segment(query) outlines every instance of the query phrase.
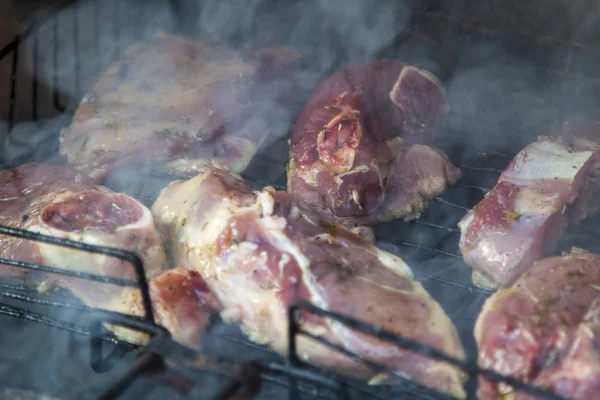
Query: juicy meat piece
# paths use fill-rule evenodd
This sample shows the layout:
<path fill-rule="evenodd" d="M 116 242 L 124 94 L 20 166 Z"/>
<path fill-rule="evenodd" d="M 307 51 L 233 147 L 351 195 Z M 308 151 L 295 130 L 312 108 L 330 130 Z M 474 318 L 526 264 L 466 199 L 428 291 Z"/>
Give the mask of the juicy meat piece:
<path fill-rule="evenodd" d="M 428 199 L 438 195 L 459 179 L 460 173 L 440 151 L 424 145 L 419 146 L 413 143 L 432 144 L 437 125 L 448 109 L 445 91 L 438 79 L 431 74 L 398 61 L 380 60 L 350 65 L 333 74 L 320 85 L 301 112 L 291 134 L 290 161 L 288 168 L 288 190 L 316 208 L 336 218 L 344 225 L 369 224 L 396 219 L 411 220 L 418 217 L 425 207 Z"/>
<path fill-rule="evenodd" d="M 600 256 L 582 251 L 575 251 L 567 255 L 549 258 L 538 261 L 509 288 L 498 291 L 487 300 L 476 323 L 474 332 L 479 352 L 478 360 L 479 366 L 510 376 L 549 390 L 566 398 L 584 400 L 597 398 L 600 390 Z M 483 400 L 489 399 L 510 398 L 516 400 L 535 398 L 522 392 L 513 392 L 511 387 L 480 378 L 477 397 Z M 508 393 L 513 393 L 513 397 L 501 397 Z"/>
<path fill-rule="evenodd" d="M 137 253 L 143 262 L 148 279 L 154 278 L 150 285 L 157 321 L 169 329 L 175 338 L 192 345 L 197 344 L 198 333 L 193 331 L 206 325 L 209 314 L 202 302 L 215 306 L 200 276 L 182 268 L 159 275 L 166 266 L 165 251 L 150 210 L 132 198 L 97 185 L 91 178 L 72 167 L 30 163 L 14 169 L 0 171 L 0 224 L 11 227 L 91 244 L 123 249 Z M 42 264 L 70 271 L 79 271 L 129 280 L 136 280 L 133 265 L 115 258 L 8 236 L 0 236 L 0 258 Z M 136 315 L 143 315 L 140 290 L 54 274 L 36 272 L 2 265 L 0 274 L 28 281 L 42 291 L 58 288 L 66 288 L 89 306 L 123 312 L 130 310 Z M 115 328 L 115 333 L 123 339 L 138 343 L 146 336 L 123 328 Z M 199 304 L 195 297 L 202 299 Z"/>
<path fill-rule="evenodd" d="M 473 284 L 493 289 L 510 285 L 537 260 L 547 255 L 551 251 L 567 224 L 567 208 L 575 202 L 586 184 L 592 163 L 592 151 L 574 151 L 568 147 L 559 138 L 540 138 L 520 152 L 501 175 L 497 184 L 476 207 L 465 215 L 458 225 L 461 231 L 460 250 L 466 263 L 473 268 Z"/>
<path fill-rule="evenodd" d="M 232 50 L 174 36 L 160 32 L 151 40 L 133 44 L 122 57 L 108 68 L 81 102 L 70 126 L 62 130 L 60 149 L 70 163 L 79 165 L 94 178 L 101 180 L 116 169 L 135 164 L 149 164 L 166 172 L 183 176 L 193 176 L 209 166 L 217 166 L 237 172 L 243 171 L 258 148 L 276 124 L 289 119 L 288 93 L 292 89 L 290 76 L 300 55 L 288 49 L 264 49 L 237 53 Z"/>
<path fill-rule="evenodd" d="M 600 180 L 600 123 L 596 121 L 571 121 L 566 124 L 565 129 L 565 134 L 574 149 L 578 151 L 593 151 L 593 162 L 586 185 L 570 213 L 576 221 L 579 221 L 596 214 L 600 211 Z"/>
<path fill-rule="evenodd" d="M 120 248 L 136 252 L 144 262 L 148 277 L 156 276 L 167 265 L 161 239 L 156 230 L 150 210 L 132 198 L 97 185 L 92 179 L 71 167 L 31 163 L 16 168 L 0 171 L 0 224 L 62 238 L 98 245 Z M 128 263 L 115 258 L 2 235 L 0 239 L 0 255 L 5 258 L 46 264 L 53 267 L 105 275 L 123 279 L 136 279 L 133 267 Z M 35 279 L 37 274 L 10 267 L 10 271 L 22 277 Z"/>
<path fill-rule="evenodd" d="M 435 197 L 446 190 L 449 185 L 454 183 L 459 179 L 461 174 L 459 169 L 454 167 L 443 153 L 431 147 L 422 145 L 413 145 L 400 150 L 391 164 L 387 181 L 386 194 L 384 202 L 378 214 L 378 221 L 390 221 L 398 215 L 405 215 L 405 219 L 416 218 L 427 207 L 427 200 Z"/>
<path fill-rule="evenodd" d="M 166 328 L 171 333 L 174 340 L 194 348 L 200 348 L 203 335 L 210 321 L 212 313 L 220 309 L 220 305 L 218 301 L 208 288 L 207 284 L 197 272 L 182 267 L 178 267 L 172 270 L 166 271 L 149 282 L 149 286 L 156 323 Z M 140 291 L 136 289 L 127 289 L 122 295 L 114 299 L 112 310 L 127 314 L 140 316 L 145 315 Z M 119 327 L 112 327 L 113 331 L 121 338 L 134 343 L 144 343 L 147 339 L 147 335 Z M 88 302 L 94 303 L 93 296 Z"/>
<path fill-rule="evenodd" d="M 415 281 L 409 268 L 401 259 L 380 250 L 347 230 L 333 225 L 292 195 L 269 188 L 256 193 L 242 181 L 223 170 L 214 169 L 187 181 L 175 181 L 162 191 L 152 208 L 157 225 L 168 241 L 177 264 L 200 273 L 223 307 L 222 316 L 224 320 L 237 323 L 252 340 L 266 344 L 283 355 L 287 353 L 287 308 L 295 300 L 305 300 L 326 309 L 348 315 L 429 345 L 464 360 L 464 351 L 454 327 L 437 302 Z M 310 314 L 303 314 L 300 319 L 302 328 L 429 386 L 463 397 L 464 373 L 445 363 L 437 362 L 357 332 L 338 323 Z M 374 383 L 392 380 L 314 341 L 299 336 L 298 353 L 304 360 L 345 373 L 370 380 Z"/>

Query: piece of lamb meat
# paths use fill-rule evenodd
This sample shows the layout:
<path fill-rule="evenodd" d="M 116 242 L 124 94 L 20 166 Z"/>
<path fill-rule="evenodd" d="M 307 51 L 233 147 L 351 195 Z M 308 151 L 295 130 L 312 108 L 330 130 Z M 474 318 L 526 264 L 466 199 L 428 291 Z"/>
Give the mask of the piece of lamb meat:
<path fill-rule="evenodd" d="M 465 355 L 455 327 L 439 305 L 413 277 L 410 268 L 399 258 L 378 249 L 349 231 L 332 225 L 318 213 L 290 194 L 269 188 L 256 193 L 240 179 L 223 170 L 213 169 L 186 181 L 175 181 L 162 191 L 152 208 L 157 226 L 165 236 L 177 264 L 199 272 L 223 307 L 222 316 L 224 320 L 239 324 L 252 341 L 268 345 L 282 355 L 286 355 L 288 330 L 287 317 L 288 305 L 297 300 L 306 300 L 325 309 L 350 316 L 428 345 L 462 359 Z M 424 384 L 462 398 L 465 374 L 448 364 L 433 360 L 355 331 L 339 323 L 303 312 L 300 323 L 302 328 Z M 298 337 L 298 354 L 305 361 L 378 383 L 394 381 L 392 377 L 377 373 L 337 352 L 304 337 Z"/>
<path fill-rule="evenodd" d="M 568 224 L 568 208 L 575 203 L 586 185 L 593 162 L 593 153 L 589 151 L 574 151 L 560 138 L 540 137 L 538 141 L 529 145 L 516 156 L 501 175 L 497 184 L 480 203 L 465 215 L 458 224 L 461 232 L 459 247 L 466 263 L 473 268 L 473 284 L 491 289 L 509 286 L 537 260 L 549 254 Z"/>
<path fill-rule="evenodd" d="M 593 151 L 593 162 L 586 185 L 579 198 L 571 210 L 570 215 L 574 218 L 576 222 L 597 214 L 600 210 L 600 179 L 600 123 L 596 121 L 587 121 L 570 121 L 565 124 L 564 135 L 574 149 L 578 151 Z"/>
<path fill-rule="evenodd" d="M 578 400 L 597 399 L 600 387 L 600 256 L 579 250 L 567 255 L 548 258 L 537 262 L 510 287 L 497 292 L 487 300 L 476 322 L 474 333 L 478 348 L 478 363 L 480 367 L 519 379 L 567 398 Z M 505 384 L 500 384 L 480 377 L 478 388 L 478 398 L 482 400 L 504 398 L 515 400 L 533 399 L 537 397 L 517 391 Z"/>
<path fill-rule="evenodd" d="M 213 313 L 220 310 L 220 304 L 216 298 L 210 291 L 206 283 L 198 273 L 182 267 L 179 267 L 166 271 L 149 282 L 149 288 L 155 320 L 157 324 L 166 328 L 171 334 L 174 340 L 195 349 L 200 349 L 202 345 L 202 339 L 208 326 Z M 114 298 L 109 307 L 111 310 L 131 315 L 143 316 L 144 312 L 141 291 L 133 288 L 128 288 L 119 296 Z M 119 338 L 134 343 L 143 344 L 148 340 L 148 336 L 125 328 L 112 326 L 111 328 Z M 97 304 L 93 295 L 88 297 L 86 303 L 91 304 Z M 87 295 L 78 292 L 78 297 L 82 298 Z"/>
<path fill-rule="evenodd" d="M 32 163 L 0 172 L 0 224 L 11 227 L 90 244 L 122 249 L 136 253 L 143 261 L 147 278 L 151 279 L 150 288 L 157 321 L 169 329 L 175 338 L 195 347 L 198 343 L 199 334 L 192 334 L 192 327 L 202 328 L 208 321 L 206 304 L 214 305 L 204 283 L 198 275 L 180 269 L 161 274 L 167 266 L 163 244 L 149 209 L 132 198 L 97 185 L 94 180 L 72 167 Z M 134 267 L 129 263 L 113 257 L 2 235 L 0 239 L 0 257 L 11 260 L 41 264 L 70 271 L 77 271 L 136 281 Z M 43 291 L 64 287 L 89 306 L 115 311 L 131 310 L 134 315 L 143 315 L 140 290 L 49 273 L 32 271 L 9 266 L 0 266 L 0 274 L 28 282 Z M 115 332 L 120 338 L 138 343 L 146 337 L 129 329 L 115 328 Z M 171 293 L 169 288 L 175 288 L 176 292 Z"/>
<path fill-rule="evenodd" d="M 301 112 L 292 130 L 290 146 L 290 162 L 288 166 L 288 191 L 302 198 L 311 206 L 338 219 L 347 226 L 389 221 L 394 219 L 413 220 L 426 208 L 427 200 L 440 194 L 459 179 L 460 171 L 438 150 L 425 145 L 433 143 L 436 128 L 449 109 L 444 88 L 437 78 L 430 73 L 398 61 L 378 60 L 353 64 L 339 70 L 321 83 Z"/>
<path fill-rule="evenodd" d="M 291 119 L 289 104 L 293 70 L 299 59 L 299 54 L 289 49 L 273 48 L 238 52 L 219 46 L 159 32 L 150 40 L 135 43 L 114 63 L 104 72 L 81 102 L 70 125 L 61 131 L 60 150 L 70 163 L 79 165 L 88 174 L 101 182 L 107 175 L 121 168 L 139 164 L 150 165 L 153 170 L 181 176 L 193 176 L 210 166 L 217 166 L 236 172 L 244 170 L 257 150 L 275 126 Z"/>

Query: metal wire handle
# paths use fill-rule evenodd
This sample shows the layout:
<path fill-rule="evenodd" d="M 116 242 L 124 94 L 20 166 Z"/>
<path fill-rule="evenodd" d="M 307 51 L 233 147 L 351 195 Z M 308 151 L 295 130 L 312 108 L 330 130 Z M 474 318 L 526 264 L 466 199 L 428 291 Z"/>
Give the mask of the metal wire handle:
<path fill-rule="evenodd" d="M 102 325 L 107 324 L 120 326 L 150 335 L 150 341 L 148 345 L 142 348 L 140 355 L 133 365 L 97 399 L 101 400 L 116 399 L 141 373 L 154 366 L 163 366 L 164 359 L 160 352 L 151 351 L 159 347 L 155 344 L 171 340 L 171 335 L 165 328 L 156 324 L 153 312 L 148 283 L 142 261 L 135 253 L 113 248 L 93 245 L 0 225 L 0 233 L 10 236 L 108 256 L 115 257 L 130 263 L 134 269 L 136 276 L 135 281 L 112 278 L 100 275 L 60 269 L 43 265 L 0 258 L 0 264 L 31 270 L 57 274 L 126 287 L 135 287 L 142 291 L 142 296 L 145 316 L 140 317 L 122 313 L 94 308 L 82 308 L 82 311 L 94 312 L 96 319 L 90 322 L 90 363 L 93 370 L 98 373 L 102 373 L 112 370 L 127 353 L 127 349 L 119 346 L 115 347 L 108 356 L 103 357 Z M 231 378 L 219 392 L 215 399 L 226 399 L 235 395 L 249 384 L 248 376 L 253 369 L 250 365 L 243 364 L 241 379 Z M 195 357 L 196 353 L 187 348 L 179 350 L 179 355 Z M 256 392 L 256 387 L 251 387 L 250 392 Z"/>
<path fill-rule="evenodd" d="M 520 391 L 547 399 L 558 400 L 569 400 L 545 389 L 534 386 L 517 379 L 497 373 L 493 371 L 481 368 L 473 362 L 466 362 L 413 340 L 393 334 L 383 329 L 360 321 L 344 315 L 322 309 L 310 303 L 303 301 L 293 303 L 289 308 L 288 315 L 288 326 L 289 332 L 288 341 L 288 348 L 289 360 L 292 365 L 298 366 L 304 364 L 298 356 L 296 339 L 298 335 L 303 335 L 342 353 L 358 361 L 379 372 L 383 372 L 404 380 L 406 380 L 388 368 L 367 359 L 329 341 L 306 331 L 301 328 L 297 316 L 298 312 L 302 310 L 337 321 L 353 329 L 394 344 L 402 348 L 433 359 L 449 363 L 465 371 L 469 376 L 474 377 L 482 376 L 493 381 L 507 384 Z M 422 389 L 430 389 L 415 382 L 414 384 Z M 440 398 L 452 398 L 439 392 Z"/>

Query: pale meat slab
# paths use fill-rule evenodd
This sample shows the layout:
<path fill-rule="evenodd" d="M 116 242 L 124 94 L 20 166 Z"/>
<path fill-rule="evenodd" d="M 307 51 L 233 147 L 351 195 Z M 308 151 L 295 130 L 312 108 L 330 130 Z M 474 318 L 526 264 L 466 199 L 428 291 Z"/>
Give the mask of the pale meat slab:
<path fill-rule="evenodd" d="M 70 163 L 78 165 L 91 176 L 101 182 L 109 174 L 121 168 L 138 164 L 149 165 L 156 171 L 182 176 L 193 176 L 210 166 L 217 166 L 237 172 L 244 170 L 259 147 L 277 124 L 289 118 L 286 103 L 290 91 L 289 78 L 300 57 L 296 52 L 282 48 L 236 51 L 217 45 L 159 32 L 151 39 L 135 43 L 102 74 L 81 102 L 70 125 L 61 131 L 60 150 Z"/>
<path fill-rule="evenodd" d="M 545 256 L 552 250 L 568 223 L 569 207 L 575 203 L 587 183 L 593 156 L 592 151 L 574 151 L 560 139 L 543 137 L 529 145 L 516 156 L 501 175 L 496 186 L 487 194 L 484 199 L 465 215 L 458 225 L 461 232 L 459 247 L 466 263 L 473 268 L 473 284 L 491 289 L 510 285 L 537 260 Z"/>
<path fill-rule="evenodd" d="M 341 227 L 333 225 L 292 195 L 269 188 L 255 192 L 240 179 L 223 170 L 213 169 L 186 181 L 175 181 L 162 191 L 152 208 L 157 226 L 165 237 L 176 263 L 199 273 L 223 307 L 221 314 L 225 321 L 237 323 L 253 341 L 264 344 L 283 355 L 287 354 L 287 308 L 295 300 L 305 300 L 325 309 L 348 315 L 428 345 L 461 359 L 465 357 L 456 329 L 439 305 L 413 277 L 410 268 L 399 258 L 381 250 Z M 314 315 L 302 314 L 302 328 L 391 369 L 397 373 L 459 397 L 465 397 L 463 386 L 465 375 L 448 364 L 432 360 L 357 332 L 343 325 Z M 392 377 L 379 374 L 337 352 L 300 336 L 298 344 L 298 354 L 303 360 L 377 383 L 395 381 Z"/>

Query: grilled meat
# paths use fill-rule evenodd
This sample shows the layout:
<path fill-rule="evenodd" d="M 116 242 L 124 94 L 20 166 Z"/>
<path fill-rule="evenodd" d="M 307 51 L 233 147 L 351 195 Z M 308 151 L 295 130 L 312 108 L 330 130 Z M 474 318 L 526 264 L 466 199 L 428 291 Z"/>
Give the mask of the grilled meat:
<path fill-rule="evenodd" d="M 593 151 L 593 163 L 591 167 L 586 185 L 578 199 L 569 214 L 573 217 L 574 223 L 596 214 L 600 211 L 600 180 L 600 123 L 596 121 L 570 121 L 565 125 L 564 135 L 574 149 L 578 151 Z"/>
<path fill-rule="evenodd" d="M 61 152 L 71 163 L 80 165 L 86 173 L 100 181 L 109 173 L 122 167 L 140 164 L 149 164 L 155 169 L 181 176 L 194 176 L 208 166 L 217 166 L 238 172 L 244 170 L 257 149 L 276 125 L 289 119 L 286 100 L 291 96 L 280 96 L 291 90 L 288 77 L 300 56 L 291 50 L 281 49 L 250 50 L 239 54 L 225 48 L 177 37 L 160 32 L 151 40 L 133 44 L 121 58 L 108 68 L 81 102 L 70 125 L 62 131 L 60 144 Z"/>
<path fill-rule="evenodd" d="M 91 178 L 72 167 L 30 163 L 14 169 L 0 171 L 0 224 L 61 238 L 97 245 L 123 249 L 137 253 L 144 263 L 147 278 L 152 278 L 151 287 L 157 320 L 170 330 L 174 337 L 193 345 L 197 337 L 190 332 L 190 326 L 205 326 L 208 316 L 205 303 L 216 307 L 199 276 L 189 271 L 178 270 L 161 273 L 167 265 L 162 241 L 156 229 L 150 210 L 132 198 L 97 185 Z M 136 277 L 132 264 L 112 257 L 6 236 L 0 236 L 0 256 L 5 259 L 42 264 L 66 270 L 90 273 L 135 281 Z M 88 305 L 109 310 L 125 312 L 130 309 L 135 315 L 142 315 L 140 290 L 54 274 L 1 266 L 0 274 L 28 281 L 42 291 L 58 288 L 66 288 Z M 145 336 L 127 329 L 115 328 L 116 332 L 121 338 L 135 342 L 143 341 Z M 187 304 L 187 300 L 197 296 L 189 292 L 193 287 L 200 300 Z"/>
<path fill-rule="evenodd" d="M 474 332 L 479 351 L 478 362 L 480 366 L 550 390 L 566 398 L 586 400 L 599 398 L 600 385 L 600 256 L 582 251 L 576 251 L 567 255 L 548 258 L 537 262 L 510 287 L 499 291 L 487 300 L 476 323 Z M 517 400 L 534 398 L 521 392 L 515 392 L 511 387 L 480 378 L 477 397 L 483 400 L 503 398 Z"/>
<path fill-rule="evenodd" d="M 194 348 L 201 348 L 202 338 L 208 325 L 213 312 L 220 310 L 220 304 L 216 298 L 210 291 L 206 283 L 198 273 L 182 267 L 178 267 L 174 269 L 166 271 L 149 282 L 149 289 L 156 323 L 166 328 L 171 334 L 174 340 Z M 116 311 L 131 315 L 143 316 L 144 312 L 141 293 L 138 289 L 125 289 L 123 294 L 115 298 L 111 308 Z M 110 328 L 121 338 L 133 343 L 144 343 L 147 339 L 146 335 L 120 327 L 114 326 Z M 90 296 L 86 302 L 92 304 L 96 303 L 94 296 Z M 78 294 L 80 298 L 86 295 L 82 293 Z"/>
<path fill-rule="evenodd" d="M 341 227 L 332 225 L 302 201 L 287 193 L 268 188 L 256 193 L 240 179 L 223 170 L 213 169 L 190 180 L 173 182 L 162 191 L 152 208 L 157 226 L 166 237 L 177 264 L 199 272 L 223 307 L 222 316 L 224 320 L 240 324 L 243 331 L 255 342 L 267 344 L 276 351 L 285 355 L 287 351 L 287 308 L 295 300 L 309 301 L 325 309 L 348 315 L 434 347 L 460 358 L 464 358 L 464 351 L 454 326 L 436 301 L 414 280 L 410 269 L 402 260 L 381 250 Z M 302 314 L 302 328 L 424 384 L 463 397 L 464 375 L 452 366 L 426 358 L 355 331 L 339 323 L 310 314 Z M 298 354 L 306 361 L 376 382 L 394 381 L 391 377 L 379 374 L 335 351 L 303 337 L 299 337 Z"/>
<path fill-rule="evenodd" d="M 427 200 L 439 194 L 459 179 L 461 173 L 439 150 L 423 145 L 415 147 L 414 143 L 431 144 L 438 124 L 449 109 L 444 89 L 438 79 L 431 74 L 398 61 L 380 60 L 355 64 L 345 67 L 322 82 L 302 111 L 292 131 L 288 172 L 288 191 L 305 199 L 308 204 L 336 217 L 347 226 L 353 224 L 368 224 L 396 219 L 410 220 L 418 217 L 425 208 Z"/>
<path fill-rule="evenodd" d="M 501 175 L 497 184 L 476 207 L 465 215 L 458 225 L 461 231 L 460 250 L 466 263 L 473 268 L 473 284 L 493 289 L 511 285 L 534 262 L 551 252 L 568 223 L 568 207 L 574 204 L 586 186 L 593 162 L 593 153 L 589 151 L 573 151 L 559 138 L 541 138 L 520 152 Z"/>
<path fill-rule="evenodd" d="M 100 245 L 125 249 L 138 253 L 145 265 L 147 276 L 157 276 L 166 265 L 164 250 L 149 210 L 137 201 L 125 195 L 113 192 L 105 187 L 97 186 L 91 178 L 70 167 L 31 163 L 16 168 L 0 171 L 1 192 L 0 213 L 0 224 L 62 238 Z M 135 274 L 131 265 L 125 261 L 58 246 L 3 236 L 0 240 L 2 257 L 15 260 L 27 260 L 60 268 L 105 275 L 123 279 L 135 279 Z M 24 270 L 13 270 L 17 275 L 27 278 L 35 277 Z"/>

